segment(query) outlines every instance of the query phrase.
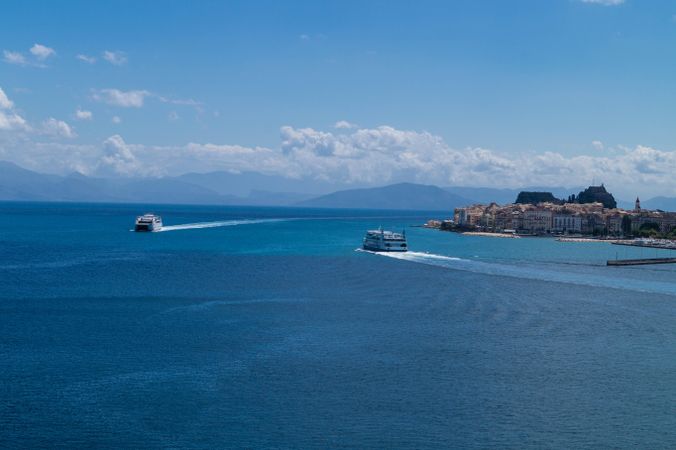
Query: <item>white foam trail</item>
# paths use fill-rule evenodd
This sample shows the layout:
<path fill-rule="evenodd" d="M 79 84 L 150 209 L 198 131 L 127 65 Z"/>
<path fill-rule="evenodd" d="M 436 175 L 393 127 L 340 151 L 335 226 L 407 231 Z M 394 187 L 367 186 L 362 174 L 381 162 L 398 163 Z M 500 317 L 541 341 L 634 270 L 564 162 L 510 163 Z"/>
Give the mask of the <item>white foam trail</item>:
<path fill-rule="evenodd" d="M 287 221 L 292 219 L 244 219 L 242 220 L 234 220 L 222 221 L 206 222 L 182 224 L 175 225 L 163 226 L 158 232 L 178 231 L 179 230 L 198 229 L 220 227 L 236 226 L 263 223 L 270 223 Z"/>
<path fill-rule="evenodd" d="M 379 252 L 367 250 L 359 248 L 356 251 L 364 252 L 382 256 L 387 256 L 392 258 L 417 262 L 446 261 L 464 261 L 460 258 L 421 252 L 415 252 L 411 251 L 403 252 Z"/>
<path fill-rule="evenodd" d="M 406 261 L 476 273 L 516 278 L 558 282 L 586 286 L 613 288 L 643 292 L 650 292 L 676 295 L 676 284 L 657 281 L 643 282 L 639 280 L 624 280 L 620 285 L 617 278 L 600 275 L 582 274 L 555 270 L 551 270 L 530 266 L 519 266 L 497 263 L 486 262 L 421 252 L 374 252 L 358 249 L 356 250 Z"/>

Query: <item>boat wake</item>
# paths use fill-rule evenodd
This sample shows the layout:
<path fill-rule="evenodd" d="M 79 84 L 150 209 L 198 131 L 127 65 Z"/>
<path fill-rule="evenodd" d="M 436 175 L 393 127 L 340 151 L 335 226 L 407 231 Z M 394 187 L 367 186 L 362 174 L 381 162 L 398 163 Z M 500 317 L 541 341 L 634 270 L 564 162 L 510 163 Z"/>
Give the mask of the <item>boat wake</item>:
<path fill-rule="evenodd" d="M 217 221 L 209 222 L 204 222 L 183 224 L 163 226 L 158 232 L 164 232 L 184 230 L 209 228 L 234 226 L 267 223 L 283 222 L 293 219 L 244 219 L 240 220 Z"/>
<path fill-rule="evenodd" d="M 410 262 L 482 274 L 515 278 L 558 282 L 578 285 L 609 288 L 616 288 L 633 291 L 658 293 L 676 295 L 676 284 L 656 281 L 643 281 L 636 279 L 624 279 L 620 285 L 615 277 L 609 277 L 601 274 L 583 273 L 568 271 L 564 267 L 554 268 L 544 268 L 537 264 L 509 264 L 468 259 L 428 253 L 410 251 L 401 253 L 387 252 L 374 252 L 361 249 L 356 249 L 358 251 Z"/>
<path fill-rule="evenodd" d="M 378 252 L 359 248 L 355 251 L 362 252 L 404 260 L 415 262 L 427 263 L 433 265 L 440 265 L 439 263 L 447 261 L 464 261 L 460 258 L 421 252 L 408 251 L 406 252 Z M 437 264 L 433 264 L 436 260 Z"/>

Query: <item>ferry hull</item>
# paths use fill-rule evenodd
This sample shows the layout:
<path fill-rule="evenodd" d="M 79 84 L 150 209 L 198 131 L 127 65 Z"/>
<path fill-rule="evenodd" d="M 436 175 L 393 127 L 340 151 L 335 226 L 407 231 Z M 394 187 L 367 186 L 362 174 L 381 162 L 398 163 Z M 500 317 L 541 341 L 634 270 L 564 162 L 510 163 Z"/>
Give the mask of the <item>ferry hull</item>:
<path fill-rule="evenodd" d="M 151 232 L 156 231 L 154 226 L 152 225 L 140 224 L 135 226 L 135 231 L 138 232 Z"/>

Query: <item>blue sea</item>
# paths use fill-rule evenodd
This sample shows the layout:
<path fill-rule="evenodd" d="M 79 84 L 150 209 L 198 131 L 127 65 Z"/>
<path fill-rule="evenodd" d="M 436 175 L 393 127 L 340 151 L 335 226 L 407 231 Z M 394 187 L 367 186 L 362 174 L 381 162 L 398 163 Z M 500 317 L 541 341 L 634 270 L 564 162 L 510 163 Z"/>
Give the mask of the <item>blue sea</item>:
<path fill-rule="evenodd" d="M 0 203 L 0 447 L 231 448 L 590 448 L 676 448 L 676 265 L 606 267 L 606 259 L 669 256 L 669 251 L 625 247 L 602 243 L 564 243 L 545 238 L 503 239 L 459 235 L 417 227 L 430 218 L 442 218 L 444 213 L 387 211 L 147 205 Z M 406 231 L 411 253 L 382 255 L 358 251 L 365 230 L 380 227 Z M 162 215 L 166 228 L 160 233 L 131 233 L 135 216 L 149 210 Z"/>

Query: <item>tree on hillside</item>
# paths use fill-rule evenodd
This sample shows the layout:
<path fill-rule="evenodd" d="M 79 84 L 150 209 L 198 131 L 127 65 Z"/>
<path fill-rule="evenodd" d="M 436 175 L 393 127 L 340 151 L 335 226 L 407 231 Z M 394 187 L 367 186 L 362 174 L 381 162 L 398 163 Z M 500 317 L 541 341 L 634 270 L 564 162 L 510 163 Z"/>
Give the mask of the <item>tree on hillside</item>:
<path fill-rule="evenodd" d="M 617 207 L 617 204 L 614 198 L 605 188 L 603 184 L 600 186 L 590 186 L 586 189 L 578 194 L 577 199 L 577 203 L 583 204 L 586 203 L 592 203 L 597 202 L 602 203 L 605 208 L 612 209 Z"/>
<path fill-rule="evenodd" d="M 632 220 L 630 216 L 625 216 L 622 218 L 621 227 L 622 231 L 624 235 L 631 235 L 632 229 Z"/>
<path fill-rule="evenodd" d="M 552 192 L 541 192 L 527 191 L 523 191 L 519 193 L 515 202 L 517 204 L 531 204 L 535 205 L 539 203 L 544 203 L 546 202 L 558 204 L 562 203 L 562 201 L 553 196 Z"/>

